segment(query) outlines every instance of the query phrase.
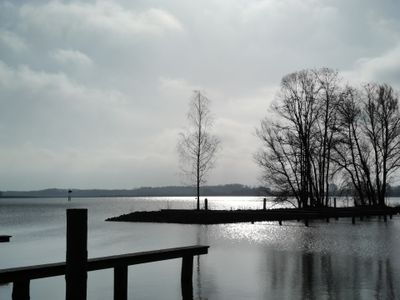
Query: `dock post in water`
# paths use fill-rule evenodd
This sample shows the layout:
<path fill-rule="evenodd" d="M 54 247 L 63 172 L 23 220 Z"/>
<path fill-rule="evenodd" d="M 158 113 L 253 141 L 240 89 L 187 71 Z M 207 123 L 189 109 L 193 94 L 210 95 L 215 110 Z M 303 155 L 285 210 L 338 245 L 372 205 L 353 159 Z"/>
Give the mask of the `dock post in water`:
<path fill-rule="evenodd" d="M 87 209 L 67 209 L 67 232 L 66 271 L 65 275 L 66 285 L 66 300 L 87 300 Z"/>
<path fill-rule="evenodd" d="M 114 300 L 127 300 L 128 298 L 128 267 L 129 266 L 125 265 L 123 266 L 119 266 L 114 268 Z"/>
<path fill-rule="evenodd" d="M 30 290 L 29 285 L 30 287 L 30 281 L 28 280 L 23 280 L 19 281 L 15 281 L 13 284 L 12 297 L 13 300 L 29 300 L 30 298 Z"/>
<path fill-rule="evenodd" d="M 185 300 L 192 300 L 193 298 L 193 285 L 192 281 L 193 267 L 193 255 L 183 256 L 182 261 L 181 279 L 182 299 Z"/>
<path fill-rule="evenodd" d="M 263 198 L 263 210 L 266 210 L 266 198 Z"/>
<path fill-rule="evenodd" d="M 355 222 L 355 216 L 352 216 L 352 223 L 354 226 Z"/>
<path fill-rule="evenodd" d="M 207 212 L 208 208 L 208 200 L 209 199 L 205 198 L 205 209 Z"/>
<path fill-rule="evenodd" d="M 336 208 L 336 197 L 334 197 L 334 208 Z"/>

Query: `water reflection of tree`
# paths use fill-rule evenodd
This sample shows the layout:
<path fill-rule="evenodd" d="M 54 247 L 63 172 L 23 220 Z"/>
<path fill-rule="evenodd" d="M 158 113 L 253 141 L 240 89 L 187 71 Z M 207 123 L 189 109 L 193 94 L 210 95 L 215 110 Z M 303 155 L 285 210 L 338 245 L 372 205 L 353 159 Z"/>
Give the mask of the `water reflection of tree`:
<path fill-rule="evenodd" d="M 339 255 L 331 253 L 316 253 L 304 251 L 295 252 L 289 251 L 266 251 L 265 261 L 266 265 L 265 280 L 265 288 L 264 299 L 271 299 L 383 299 L 398 299 L 399 292 L 394 283 L 399 280 L 395 275 L 389 258 L 383 258 L 363 257 L 351 255 Z"/>
<path fill-rule="evenodd" d="M 194 258 L 194 279 L 193 277 L 194 285 L 194 300 L 205 300 L 209 299 L 209 295 L 214 294 L 217 289 L 215 285 L 216 280 L 214 280 L 212 266 L 208 265 L 202 267 L 202 256 L 198 256 Z M 198 225 L 196 231 L 196 241 L 197 245 L 209 245 L 208 234 L 209 225 Z M 207 278 L 207 282 L 203 283 L 205 278 Z M 203 274 L 203 269 L 208 273 Z"/>

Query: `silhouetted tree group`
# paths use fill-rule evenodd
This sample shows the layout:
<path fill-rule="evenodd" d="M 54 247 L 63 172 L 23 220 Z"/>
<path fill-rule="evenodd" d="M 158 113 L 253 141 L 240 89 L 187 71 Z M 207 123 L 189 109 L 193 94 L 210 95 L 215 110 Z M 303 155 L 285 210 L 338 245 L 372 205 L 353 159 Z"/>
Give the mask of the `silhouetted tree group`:
<path fill-rule="evenodd" d="M 400 165 L 400 115 L 397 94 L 390 85 L 370 83 L 359 88 L 343 84 L 338 72 L 327 68 L 298 71 L 283 77 L 276 101 L 272 106 L 272 114 L 264 119 L 256 133 L 264 145 L 255 155 L 256 162 L 263 168 L 263 181 L 279 192 L 281 196 L 294 196 L 298 207 L 320 207 L 329 205 L 329 189 L 333 182 L 340 181 L 354 192 L 355 205 L 384 205 L 389 181 Z"/>

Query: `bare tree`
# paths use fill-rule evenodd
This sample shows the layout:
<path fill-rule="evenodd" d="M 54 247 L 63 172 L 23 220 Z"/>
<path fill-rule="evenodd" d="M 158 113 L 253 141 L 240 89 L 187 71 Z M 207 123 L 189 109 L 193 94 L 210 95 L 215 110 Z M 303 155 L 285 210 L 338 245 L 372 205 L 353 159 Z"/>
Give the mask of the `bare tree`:
<path fill-rule="evenodd" d="M 273 109 L 276 121 L 265 118 L 256 133 L 263 143 L 263 147 L 255 156 L 256 161 L 264 171 L 263 178 L 267 184 L 272 184 L 274 188 L 289 193 L 295 197 L 299 207 L 306 206 L 320 206 L 327 205 L 329 189 L 329 180 L 332 173 L 331 158 L 331 148 L 335 141 L 335 135 L 337 119 L 336 112 L 339 101 L 340 88 L 337 72 L 327 68 L 323 68 L 315 70 L 304 70 L 287 75 L 281 80 L 281 90 L 277 97 L 277 102 Z"/>
<path fill-rule="evenodd" d="M 357 194 L 355 204 L 385 206 L 385 198 L 389 182 L 395 171 L 400 168 L 400 114 L 397 95 L 390 86 L 371 83 L 366 85 L 361 90 L 348 87 L 342 95 L 343 101 L 339 110 L 340 120 L 339 130 L 340 136 L 340 143 L 336 144 L 334 148 L 335 153 L 333 159 L 338 169 L 344 171 L 350 180 Z"/>
<path fill-rule="evenodd" d="M 206 182 L 206 178 L 208 171 L 214 167 L 217 150 L 220 148 L 220 141 L 216 136 L 211 134 L 210 131 L 213 125 L 213 118 L 209 108 L 210 102 L 208 98 L 203 95 L 200 91 L 195 91 L 189 105 L 189 110 L 187 117 L 190 125 L 188 129 L 180 134 L 178 145 L 178 150 L 180 158 L 181 169 L 186 178 L 196 185 L 197 203 L 197 210 L 200 210 L 200 186 Z"/>
<path fill-rule="evenodd" d="M 342 101 L 338 111 L 338 134 L 337 143 L 333 146 L 333 150 L 332 160 L 335 165 L 335 172 L 341 174 L 343 179 L 348 182 L 348 186 L 353 188 L 354 192 L 354 200 L 356 205 L 365 205 L 374 203 L 375 195 L 374 197 L 375 190 L 373 187 L 371 177 L 371 152 L 370 145 L 367 141 L 363 132 L 361 123 L 362 117 L 362 96 L 359 90 L 348 86 L 344 90 L 341 96 Z"/>
<path fill-rule="evenodd" d="M 381 85 L 373 83 L 364 86 L 364 114 L 362 120 L 363 130 L 367 140 L 371 146 L 372 154 L 371 173 L 373 177 L 373 185 L 375 189 L 376 203 L 381 206 L 385 205 L 385 199 L 388 183 L 393 174 L 400 166 L 400 114 L 398 102 L 398 98 L 392 87 L 385 85 Z"/>

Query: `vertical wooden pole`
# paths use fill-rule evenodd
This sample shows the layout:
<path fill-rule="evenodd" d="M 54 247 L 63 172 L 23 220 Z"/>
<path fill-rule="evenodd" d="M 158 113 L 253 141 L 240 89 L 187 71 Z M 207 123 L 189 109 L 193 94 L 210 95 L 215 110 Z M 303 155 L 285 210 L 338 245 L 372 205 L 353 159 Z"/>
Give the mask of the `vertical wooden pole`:
<path fill-rule="evenodd" d="M 306 227 L 308 227 L 309 226 L 309 222 L 307 218 L 304 220 L 304 222 Z"/>
<path fill-rule="evenodd" d="M 30 298 L 30 292 L 29 288 L 30 282 L 29 280 L 19 280 L 21 281 L 17 281 L 13 282 L 12 299 L 13 300 L 29 300 Z"/>
<path fill-rule="evenodd" d="M 124 265 L 126 266 L 119 266 L 114 268 L 114 300 L 127 300 L 128 298 L 128 266 Z"/>
<path fill-rule="evenodd" d="M 336 197 L 334 197 L 334 208 L 336 208 Z"/>
<path fill-rule="evenodd" d="M 67 209 L 67 240 L 66 263 L 66 273 L 65 277 L 66 281 L 66 300 L 86 300 L 87 296 L 87 209 Z"/>
<path fill-rule="evenodd" d="M 193 256 L 189 255 L 190 256 L 184 256 L 182 259 L 181 283 L 182 295 L 182 299 L 185 300 L 192 300 L 193 298 L 193 286 L 192 282 L 193 264 Z"/>
<path fill-rule="evenodd" d="M 355 222 L 355 216 L 352 216 L 352 223 L 354 226 Z"/>
<path fill-rule="evenodd" d="M 266 198 L 263 198 L 263 210 L 266 210 Z"/>
<path fill-rule="evenodd" d="M 205 198 L 205 209 L 207 212 L 208 208 L 208 200 L 209 199 Z"/>

